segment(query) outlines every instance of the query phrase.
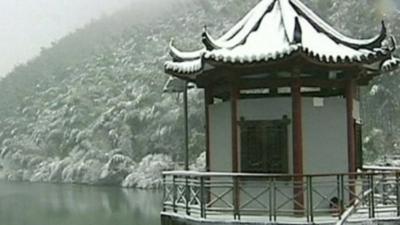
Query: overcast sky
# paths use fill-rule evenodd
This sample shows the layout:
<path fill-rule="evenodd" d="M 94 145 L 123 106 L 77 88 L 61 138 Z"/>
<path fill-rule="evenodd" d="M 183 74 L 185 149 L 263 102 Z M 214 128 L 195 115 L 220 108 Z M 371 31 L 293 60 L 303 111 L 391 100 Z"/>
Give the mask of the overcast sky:
<path fill-rule="evenodd" d="M 40 48 L 49 46 L 53 41 L 57 40 L 78 28 L 83 26 L 92 20 L 105 14 L 109 14 L 128 4 L 131 0 L 0 0 L 0 50 L 1 54 L 0 65 L 0 77 L 11 71 L 13 67 L 17 64 L 25 62 L 40 52 Z"/>

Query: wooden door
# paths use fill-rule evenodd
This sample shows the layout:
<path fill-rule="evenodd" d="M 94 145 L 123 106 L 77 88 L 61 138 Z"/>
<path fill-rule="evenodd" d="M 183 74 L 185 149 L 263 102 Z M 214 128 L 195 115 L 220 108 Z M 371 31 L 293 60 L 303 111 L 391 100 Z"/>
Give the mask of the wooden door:
<path fill-rule="evenodd" d="M 275 120 L 271 121 L 241 121 L 241 171 L 251 173 L 288 173 L 288 120 Z"/>

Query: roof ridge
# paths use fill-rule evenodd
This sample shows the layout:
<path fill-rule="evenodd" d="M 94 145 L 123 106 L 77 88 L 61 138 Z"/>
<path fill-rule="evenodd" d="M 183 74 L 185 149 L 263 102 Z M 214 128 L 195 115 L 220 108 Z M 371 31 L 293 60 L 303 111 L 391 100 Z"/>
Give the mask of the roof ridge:
<path fill-rule="evenodd" d="M 274 9 L 275 5 L 279 0 L 263 0 L 255 6 L 251 12 L 251 15 L 247 21 L 243 26 L 230 40 L 226 41 L 216 40 L 208 33 L 206 29 L 203 31 L 202 38 L 204 44 L 208 50 L 226 48 L 228 49 L 233 48 L 241 44 L 246 40 L 250 33 L 254 31 L 255 28 L 257 28 L 260 22 L 264 17 L 264 16 L 270 12 Z M 237 40 L 233 40 L 236 38 Z"/>
<path fill-rule="evenodd" d="M 291 42 L 288 32 L 288 28 L 286 26 L 285 22 L 284 9 L 283 11 L 281 0 L 277 1 L 279 2 L 279 7 L 281 12 L 281 16 L 282 24 L 284 28 L 285 37 L 286 39 L 289 43 Z"/>
<path fill-rule="evenodd" d="M 227 41 L 229 40 L 237 34 L 243 27 L 247 22 L 251 16 L 254 12 L 257 6 L 255 7 L 253 7 L 244 17 L 239 20 L 239 22 L 234 25 L 231 29 L 218 39 L 218 40 L 223 41 Z M 261 2 L 257 4 L 257 5 L 261 3 Z"/>

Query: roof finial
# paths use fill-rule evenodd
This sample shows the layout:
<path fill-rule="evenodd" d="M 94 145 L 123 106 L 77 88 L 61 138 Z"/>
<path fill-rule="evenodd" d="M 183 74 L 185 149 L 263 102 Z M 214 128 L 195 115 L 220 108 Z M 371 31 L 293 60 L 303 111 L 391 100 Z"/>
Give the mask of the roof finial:
<path fill-rule="evenodd" d="M 302 41 L 302 30 L 299 20 L 299 19 L 296 15 L 295 20 L 295 24 L 293 36 L 293 43 L 298 44 L 300 44 Z"/>
<path fill-rule="evenodd" d="M 202 31 L 203 34 L 207 32 L 208 28 L 207 30 L 207 25 L 204 25 L 203 28 L 203 33 Z"/>
<path fill-rule="evenodd" d="M 169 46 L 170 48 L 174 46 L 175 40 L 173 37 L 171 39 L 170 37 Z"/>
<path fill-rule="evenodd" d="M 381 22 L 382 26 L 381 30 L 381 34 L 385 34 L 386 36 L 387 31 L 386 24 L 385 26 L 385 22 L 383 19 Z"/>

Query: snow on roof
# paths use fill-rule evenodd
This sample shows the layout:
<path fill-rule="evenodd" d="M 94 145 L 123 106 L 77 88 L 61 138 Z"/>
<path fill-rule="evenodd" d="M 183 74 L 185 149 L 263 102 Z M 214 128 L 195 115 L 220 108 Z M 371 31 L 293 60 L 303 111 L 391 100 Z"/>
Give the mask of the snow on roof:
<path fill-rule="evenodd" d="M 182 74 L 192 74 L 202 70 L 202 63 L 201 58 L 197 58 L 199 59 L 188 60 L 190 61 L 176 62 L 170 61 L 166 62 L 164 66 L 166 71 L 171 71 Z"/>
<path fill-rule="evenodd" d="M 172 41 L 170 45 L 170 54 L 173 59 L 165 64 L 166 73 L 181 74 L 198 74 L 202 72 L 206 63 L 213 62 L 236 64 L 275 61 L 296 53 L 321 63 L 337 64 L 344 63 L 367 65 L 381 61 L 382 65 L 381 70 L 386 71 L 396 68 L 400 61 L 396 58 L 392 58 L 392 53 L 396 47 L 393 38 L 387 39 L 386 29 L 383 22 L 380 34 L 371 39 L 359 40 L 346 37 L 325 22 L 299 0 L 263 0 L 255 7 L 227 33 L 217 40 L 208 33 L 206 27 L 203 33 L 203 41 L 205 48 L 194 52 L 183 52 L 174 47 Z M 391 48 L 387 43 L 391 41 Z"/>
<path fill-rule="evenodd" d="M 398 68 L 400 64 L 400 59 L 393 57 L 389 59 L 384 61 L 382 64 L 381 68 L 382 72 L 387 72 L 392 71 Z"/>

